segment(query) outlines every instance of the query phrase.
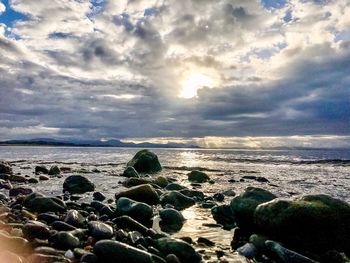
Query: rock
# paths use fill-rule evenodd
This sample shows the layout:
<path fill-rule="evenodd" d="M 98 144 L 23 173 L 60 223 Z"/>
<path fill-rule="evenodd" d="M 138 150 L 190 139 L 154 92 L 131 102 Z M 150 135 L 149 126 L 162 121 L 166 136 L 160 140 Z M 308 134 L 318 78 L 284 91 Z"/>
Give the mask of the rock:
<path fill-rule="evenodd" d="M 23 234 L 27 239 L 32 240 L 35 238 L 42 239 L 48 239 L 50 236 L 50 231 L 49 227 L 45 224 L 37 221 L 29 221 L 22 227 Z"/>
<path fill-rule="evenodd" d="M 207 245 L 205 246 L 209 246 L 211 247 L 215 245 L 215 242 L 212 241 L 208 239 L 203 237 L 199 237 L 197 240 L 197 243 Z"/>
<path fill-rule="evenodd" d="M 103 193 L 99 192 L 94 192 L 93 194 L 93 198 L 98 201 L 102 201 L 106 199 L 106 197 Z"/>
<path fill-rule="evenodd" d="M 290 248 L 303 251 L 308 250 L 317 253 L 326 251 L 333 249 L 350 254 L 350 244 L 349 240 L 350 232 L 350 205 L 345 202 L 326 195 L 308 195 L 303 197 L 291 200 L 276 199 L 272 201 L 258 206 L 254 215 L 255 223 L 259 231 L 278 241 L 282 242 Z"/>
<path fill-rule="evenodd" d="M 0 174 L 0 179 L 3 180 L 7 180 L 11 177 L 10 176 L 9 174 L 1 173 Z"/>
<path fill-rule="evenodd" d="M 57 166 L 55 165 L 51 167 L 48 173 L 48 175 L 52 175 L 55 176 L 60 174 L 61 172 L 60 168 Z"/>
<path fill-rule="evenodd" d="M 201 202 L 200 206 L 205 209 L 210 209 L 217 205 L 214 201 L 206 201 L 202 203 Z"/>
<path fill-rule="evenodd" d="M 95 186 L 91 181 L 84 177 L 79 175 L 73 175 L 66 178 L 63 184 L 63 190 L 64 192 L 67 191 L 72 194 L 82 194 L 86 192 L 89 192 L 94 191 L 95 187 Z"/>
<path fill-rule="evenodd" d="M 98 240 L 104 239 L 108 239 L 112 237 L 113 235 L 113 229 L 111 226 L 99 221 L 91 221 L 88 223 L 88 227 L 91 236 Z"/>
<path fill-rule="evenodd" d="M 43 165 L 38 165 L 40 166 L 36 166 L 35 169 L 35 174 L 41 174 L 39 173 L 45 174 L 49 174 L 49 170 Z"/>
<path fill-rule="evenodd" d="M 11 165 L 7 162 L 3 160 L 1 160 L 0 163 L 0 174 L 12 174 L 12 170 Z"/>
<path fill-rule="evenodd" d="M 92 253 L 87 253 L 85 254 L 84 254 L 81 258 L 80 262 L 83 263 L 98 263 L 98 259 L 96 255 Z"/>
<path fill-rule="evenodd" d="M 155 173 L 161 171 L 162 169 L 161 165 L 156 154 L 147 150 L 141 150 L 134 156 L 132 160 L 128 162 L 127 166 L 129 166 L 134 167 L 137 172 L 140 173 Z"/>
<path fill-rule="evenodd" d="M 152 181 L 150 179 L 146 178 L 140 178 L 132 177 L 134 178 L 129 178 L 122 184 L 125 185 L 127 187 L 132 187 L 141 185 L 146 184 L 152 184 Z"/>
<path fill-rule="evenodd" d="M 266 247 L 265 243 L 268 239 L 267 237 L 255 234 L 254 234 L 249 237 L 249 242 L 251 243 L 257 248 L 260 253 L 265 253 L 266 251 Z"/>
<path fill-rule="evenodd" d="M 243 246 L 248 242 L 249 238 L 249 233 L 238 227 L 235 227 L 233 230 L 233 237 L 231 243 L 231 247 L 235 250 Z"/>
<path fill-rule="evenodd" d="M 18 187 L 14 188 L 13 188 L 9 190 L 9 194 L 10 198 L 11 196 L 24 195 L 28 195 L 32 193 L 34 191 L 30 188 Z"/>
<path fill-rule="evenodd" d="M 206 182 L 210 180 L 210 178 L 206 173 L 199 171 L 198 171 L 194 170 L 196 171 L 191 171 L 188 175 L 188 180 L 195 183 L 202 183 Z"/>
<path fill-rule="evenodd" d="M 54 221 L 51 226 L 52 228 L 53 229 L 59 231 L 71 231 L 76 229 L 77 228 L 73 226 L 64 222 L 60 221 Z"/>
<path fill-rule="evenodd" d="M 200 256 L 194 249 L 191 245 L 184 241 L 166 237 L 156 240 L 156 246 L 164 255 L 172 254 L 176 255 L 180 260 L 182 262 L 189 262 L 196 263 L 201 261 L 201 257 Z"/>
<path fill-rule="evenodd" d="M 317 262 L 298 253 L 285 248 L 278 243 L 270 240 L 267 240 L 265 243 L 267 248 L 269 252 L 269 256 L 276 260 L 277 262 L 282 263 L 317 263 Z"/>
<path fill-rule="evenodd" d="M 147 235 L 147 233 L 149 229 L 145 226 L 137 221 L 128 216 L 121 216 L 114 219 L 113 222 L 116 223 L 118 228 L 121 229 L 128 229 L 133 231 L 137 231 L 141 233 L 143 235 Z"/>
<path fill-rule="evenodd" d="M 116 259 L 122 259 L 123 262 L 134 263 L 145 263 L 166 262 L 156 256 L 149 253 L 145 251 L 139 249 L 117 241 L 107 240 L 101 240 L 96 243 L 93 249 L 94 254 L 96 254 L 98 258 L 99 262 L 112 263 L 116 262 Z"/>
<path fill-rule="evenodd" d="M 31 194 L 26 196 L 26 197 L 23 202 L 23 206 L 27 207 L 30 211 L 39 213 L 54 212 L 62 212 L 66 211 L 66 207 L 65 203 L 61 200 L 57 198 L 53 197 L 45 197 L 42 195 L 37 193 L 33 193 Z"/>
<path fill-rule="evenodd" d="M 168 254 L 166 257 L 166 262 L 169 263 L 181 263 L 177 256 L 173 254 Z"/>
<path fill-rule="evenodd" d="M 233 198 L 230 204 L 231 209 L 234 215 L 237 225 L 242 228 L 251 229 L 253 226 L 253 217 L 255 209 L 258 205 L 272 200 L 276 198 L 276 196 L 268 191 L 263 189 L 252 187 L 248 187 L 244 192 L 237 196 Z"/>
<path fill-rule="evenodd" d="M 9 181 L 14 182 L 23 183 L 27 181 L 27 178 L 23 176 L 19 175 L 12 175 L 9 177 Z"/>
<path fill-rule="evenodd" d="M 6 189 L 8 190 L 13 188 L 12 184 L 7 180 L 6 181 L 4 180 L 0 180 L 0 189 Z"/>
<path fill-rule="evenodd" d="M 117 201 L 120 197 L 126 197 L 136 201 L 142 202 L 146 203 L 150 205 L 158 204 L 159 202 L 159 196 L 153 187 L 149 184 L 142 184 L 144 185 L 135 186 L 114 195 Z"/>
<path fill-rule="evenodd" d="M 267 178 L 263 177 L 257 177 L 256 180 L 257 182 L 261 182 L 266 183 L 270 182 Z"/>
<path fill-rule="evenodd" d="M 169 184 L 168 180 L 165 177 L 159 176 L 157 177 L 153 180 L 153 184 L 157 185 L 162 188 L 164 188 Z"/>
<path fill-rule="evenodd" d="M 201 191 L 186 189 L 182 189 L 184 190 L 180 190 L 179 192 L 198 201 L 200 201 L 204 200 L 205 196 L 204 195 Z"/>
<path fill-rule="evenodd" d="M 224 201 L 225 195 L 221 193 L 217 193 L 213 195 L 213 198 L 218 201 L 220 202 Z"/>
<path fill-rule="evenodd" d="M 165 193 L 161 196 L 160 201 L 162 205 L 170 204 L 174 206 L 176 210 L 182 210 L 191 206 L 195 204 L 195 200 L 177 191 L 171 191 Z"/>
<path fill-rule="evenodd" d="M 161 230 L 165 232 L 170 233 L 179 231 L 182 227 L 185 221 L 185 219 L 182 214 L 178 211 L 174 209 L 170 208 L 166 208 L 159 211 L 159 215 L 161 220 L 160 223 Z"/>
<path fill-rule="evenodd" d="M 251 243 L 246 243 L 246 244 L 242 246 L 235 250 L 239 253 L 239 254 L 249 259 L 251 259 L 255 258 L 258 253 L 257 248 Z"/>
<path fill-rule="evenodd" d="M 138 221 L 143 223 L 145 222 L 149 222 L 153 215 L 153 211 L 152 207 L 145 203 L 139 202 L 137 202 L 125 197 L 122 197 L 117 200 L 116 205 L 116 210 L 119 215 L 125 215 L 129 216 Z"/>
<path fill-rule="evenodd" d="M 132 177 L 138 178 L 140 177 L 138 173 L 135 169 L 134 167 L 130 166 L 128 166 L 124 171 L 122 175 L 123 176 L 129 178 L 134 178 Z"/>
<path fill-rule="evenodd" d="M 56 215 L 52 213 L 42 213 L 37 216 L 37 220 L 47 222 L 45 223 L 50 224 L 54 222 L 55 221 L 59 220 L 59 217 Z"/>
<path fill-rule="evenodd" d="M 224 194 L 226 196 L 231 196 L 232 197 L 236 195 L 236 193 L 231 189 L 229 189 L 221 193 Z"/>
<path fill-rule="evenodd" d="M 186 187 L 181 185 L 177 183 L 172 183 L 168 184 L 165 188 L 166 190 L 171 191 L 175 190 L 178 191 L 185 189 L 186 189 Z"/>
<path fill-rule="evenodd" d="M 75 227 L 81 228 L 84 227 L 85 222 L 85 218 L 76 210 L 68 210 L 64 222 Z"/>
<path fill-rule="evenodd" d="M 35 178 L 29 178 L 28 181 L 28 183 L 35 184 L 39 183 L 39 180 Z"/>
<path fill-rule="evenodd" d="M 52 245 L 54 247 L 60 249 L 65 249 L 63 250 L 72 249 L 78 247 L 79 247 L 80 243 L 79 239 L 72 234 L 73 233 L 62 231 L 61 231 L 50 237 L 49 241 Z"/>
<path fill-rule="evenodd" d="M 0 192 L 0 201 L 4 201 L 7 202 L 8 201 L 8 197 L 3 193 Z"/>
<path fill-rule="evenodd" d="M 44 181 L 46 181 L 50 179 L 49 177 L 44 175 L 40 175 L 39 178 L 39 180 Z"/>

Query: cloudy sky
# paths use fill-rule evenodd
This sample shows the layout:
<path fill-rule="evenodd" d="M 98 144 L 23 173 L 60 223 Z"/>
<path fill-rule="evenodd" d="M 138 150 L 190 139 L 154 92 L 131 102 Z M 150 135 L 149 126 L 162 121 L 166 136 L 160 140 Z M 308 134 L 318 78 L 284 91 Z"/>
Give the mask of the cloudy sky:
<path fill-rule="evenodd" d="M 343 147 L 350 146 L 350 1 L 344 0 L 124 0 L 0 0 L 0 140 L 44 137 L 90 139 L 119 139 L 135 141 L 176 141 L 195 142 L 207 146 L 277 146 L 281 145 Z"/>

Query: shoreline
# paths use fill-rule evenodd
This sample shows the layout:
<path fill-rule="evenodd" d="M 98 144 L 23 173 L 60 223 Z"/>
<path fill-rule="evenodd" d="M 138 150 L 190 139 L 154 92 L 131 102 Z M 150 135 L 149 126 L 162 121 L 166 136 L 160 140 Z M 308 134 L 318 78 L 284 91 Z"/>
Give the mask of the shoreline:
<path fill-rule="evenodd" d="M 55 197 L 62 201 L 56 200 L 59 204 L 63 204 L 67 207 L 54 213 L 60 217 L 58 221 L 64 223 L 74 209 L 79 214 L 78 218 L 84 218 L 84 222 L 78 228 L 84 229 L 88 236 L 82 236 L 71 230 L 65 230 L 66 235 L 71 233 L 79 239 L 79 245 L 73 248 L 64 247 L 65 253 L 58 258 L 63 262 L 83 262 L 77 259 L 77 248 L 82 248 L 90 256 L 97 256 L 98 260 L 104 258 L 106 252 L 101 253 L 100 248 L 101 244 L 93 233 L 89 222 L 97 220 L 99 229 L 113 229 L 113 236 L 107 239 L 114 242 L 103 243 L 103 247 L 108 246 L 123 250 L 126 243 L 130 246 L 133 253 L 127 255 L 131 261 L 139 253 L 140 246 L 129 239 L 118 239 L 117 233 L 121 230 L 128 232 L 131 222 L 126 216 L 142 224 L 150 231 L 154 231 L 150 222 L 151 217 L 145 217 L 134 209 L 130 215 L 130 209 L 142 205 L 146 211 L 151 211 L 147 206 L 151 207 L 153 220 L 161 215 L 166 228 L 172 225 L 177 229 L 168 236 L 167 232 L 159 232 L 157 237 L 142 231 L 138 228 L 130 231 L 141 231 L 143 238 L 150 237 L 157 251 L 149 248 L 150 244 L 143 244 L 142 255 L 147 258 L 156 255 L 158 261 L 167 260 L 167 256 L 174 253 L 177 258 L 181 258 L 181 253 L 176 251 L 175 246 L 173 253 L 162 251 L 164 244 L 158 242 L 175 242 L 177 246 L 185 246 L 189 257 L 193 257 L 194 263 L 200 256 L 204 262 L 221 262 L 237 260 L 237 262 L 250 262 L 252 247 L 259 252 L 252 257 L 256 259 L 262 255 L 262 248 L 258 248 L 259 243 L 254 238 L 255 230 L 249 230 L 253 223 L 249 224 L 246 230 L 249 234 L 238 234 L 237 228 L 246 228 L 240 221 L 236 210 L 236 218 L 226 212 L 231 210 L 233 200 L 245 200 L 248 191 L 254 191 L 254 195 L 258 197 L 260 192 L 267 194 L 266 187 L 269 183 L 263 183 L 264 178 L 249 171 L 247 176 L 243 174 L 241 178 L 246 178 L 244 182 L 236 181 L 232 186 L 247 186 L 256 181 L 261 188 L 254 187 L 250 189 L 242 187 L 240 192 L 230 191 L 210 192 L 211 187 L 219 184 L 213 177 L 218 171 L 206 171 L 207 175 L 196 174 L 208 179 L 192 182 L 177 181 L 171 174 L 177 171 L 164 169 L 148 177 L 144 177 L 143 173 L 128 169 L 123 172 L 107 175 L 106 166 L 91 165 L 81 166 L 74 164 L 60 164 L 53 161 L 47 162 L 52 168 L 41 166 L 35 161 L 19 163 L 13 163 L 11 168 L 14 172 L 9 177 L 12 187 L 10 199 L 6 206 L 11 214 L 17 214 L 19 201 L 32 195 L 40 189 L 44 189 L 51 194 L 44 195 L 45 201 Z M 299 256 L 304 255 L 309 261 L 304 262 L 317 262 L 327 256 L 315 252 L 311 253 L 292 244 L 282 248 L 276 243 L 267 242 L 267 248 L 272 249 L 268 257 L 274 258 L 281 249 L 290 256 Z M 54 225 L 42 219 L 41 214 L 48 211 L 36 211 L 37 208 L 22 203 L 20 211 L 26 211 L 33 214 L 32 219 L 24 217 L 15 218 L 14 222 L 22 227 L 10 230 L 33 228 L 38 228 L 37 224 L 33 227 L 31 220 L 39 221 L 45 224 L 46 228 L 54 230 Z M 69 177 L 81 174 L 85 185 L 94 185 L 93 191 L 88 189 L 83 193 L 67 192 L 66 183 Z M 148 197 L 139 198 L 125 193 L 147 185 Z M 50 235 L 48 245 L 57 250 L 63 249 L 60 244 Z M 108 180 L 107 185 L 114 181 L 114 186 L 108 192 L 103 190 L 102 180 Z M 113 211 L 112 215 L 101 213 L 100 208 L 96 210 L 97 201 L 108 211 Z M 89 249 L 85 248 L 90 236 L 94 240 Z M 30 238 L 24 231 L 21 236 L 31 244 Z M 178 215 L 178 220 L 172 221 L 167 217 L 167 213 L 171 214 L 170 219 Z M 299 195 L 291 195 L 288 200 L 297 200 Z M 105 196 L 105 200 L 99 201 L 94 198 L 98 196 Z M 277 193 L 281 190 L 276 187 L 273 192 Z M 119 199 L 127 204 L 118 204 Z M 56 170 L 57 174 L 52 174 L 51 169 Z M 93 211 L 94 216 L 89 215 L 89 210 Z M 68 255 L 70 249 L 75 256 Z M 174 191 L 182 194 L 173 196 Z M 186 220 L 182 222 L 181 216 L 185 216 Z M 34 178 L 38 179 L 38 183 L 33 183 Z M 190 243 L 189 236 L 195 237 Z M 156 201 L 150 201 L 157 195 Z M 1 237 L 9 240 L 12 237 Z M 184 170 L 185 175 L 190 170 Z M 166 209 L 175 209 L 170 212 Z M 33 175 L 27 176 L 31 171 Z M 34 250 L 31 255 L 36 254 Z M 272 198 L 276 197 L 271 193 Z"/>

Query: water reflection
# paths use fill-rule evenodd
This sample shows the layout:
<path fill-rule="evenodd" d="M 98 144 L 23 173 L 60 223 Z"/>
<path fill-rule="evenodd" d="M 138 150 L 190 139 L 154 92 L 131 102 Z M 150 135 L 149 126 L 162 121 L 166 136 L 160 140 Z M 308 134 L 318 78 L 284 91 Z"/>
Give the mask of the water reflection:
<path fill-rule="evenodd" d="M 202 224 L 216 224 L 215 220 L 212 218 L 211 214 L 210 209 L 205 209 L 195 206 L 194 206 L 182 211 L 183 216 L 187 219 L 182 229 L 178 233 L 174 234 L 174 237 L 181 238 L 179 237 L 190 236 L 193 240 L 197 240 L 198 237 L 204 237 L 214 242 L 222 247 L 226 247 L 230 245 L 233 235 L 232 231 L 223 230 L 222 228 L 217 228 L 209 227 Z"/>
<path fill-rule="evenodd" d="M 179 166 L 194 167 L 198 167 L 202 163 L 200 158 L 200 154 L 197 152 L 189 150 L 190 151 L 185 151 L 180 153 L 179 156 Z"/>

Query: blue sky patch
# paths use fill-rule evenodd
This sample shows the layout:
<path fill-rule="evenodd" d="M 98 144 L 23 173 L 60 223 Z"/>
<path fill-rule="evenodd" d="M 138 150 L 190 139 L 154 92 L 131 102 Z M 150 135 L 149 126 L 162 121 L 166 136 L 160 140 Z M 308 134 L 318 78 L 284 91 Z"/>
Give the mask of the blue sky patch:
<path fill-rule="evenodd" d="M 12 9 L 10 5 L 9 0 L 5 0 L 3 1 L 2 1 L 6 8 L 5 12 L 0 15 L 0 23 L 2 23 L 9 27 L 12 27 L 15 22 L 19 20 L 25 20 L 29 18 L 27 16 Z"/>
<path fill-rule="evenodd" d="M 282 8 L 286 5 L 287 1 L 288 0 L 261 0 L 262 5 L 266 8 L 269 9 L 273 9 L 273 8 L 277 9 Z"/>

